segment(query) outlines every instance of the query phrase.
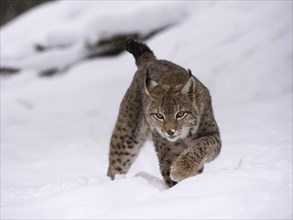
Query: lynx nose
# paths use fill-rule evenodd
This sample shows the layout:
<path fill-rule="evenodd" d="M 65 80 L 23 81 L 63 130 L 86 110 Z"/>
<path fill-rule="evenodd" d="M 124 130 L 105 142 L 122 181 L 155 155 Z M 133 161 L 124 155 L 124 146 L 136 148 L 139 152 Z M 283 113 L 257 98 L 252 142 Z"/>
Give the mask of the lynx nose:
<path fill-rule="evenodd" d="M 175 132 L 175 129 L 170 129 L 172 130 L 168 130 L 166 131 L 169 136 L 173 136 Z"/>

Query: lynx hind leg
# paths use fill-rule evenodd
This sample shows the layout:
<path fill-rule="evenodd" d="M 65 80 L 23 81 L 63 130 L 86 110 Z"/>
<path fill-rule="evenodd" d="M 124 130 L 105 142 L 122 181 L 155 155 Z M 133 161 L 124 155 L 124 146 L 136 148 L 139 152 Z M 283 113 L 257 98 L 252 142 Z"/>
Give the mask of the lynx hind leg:
<path fill-rule="evenodd" d="M 120 107 L 119 114 L 112 136 L 110 144 L 109 161 L 109 165 L 107 175 L 113 180 L 116 174 L 125 174 L 128 170 L 136 157 L 141 147 L 148 135 L 148 127 L 147 127 L 141 112 L 142 111 L 139 93 L 134 91 L 133 87 L 130 87 L 123 99 Z"/>
<path fill-rule="evenodd" d="M 109 165 L 107 175 L 113 180 L 116 174 L 123 174 L 127 173 L 127 172 L 134 161 L 137 155 L 147 136 L 146 134 L 139 130 L 136 132 L 131 132 L 127 133 L 127 129 L 123 127 L 120 131 L 119 127 L 115 129 L 111 139 L 110 146 L 109 161 Z"/>

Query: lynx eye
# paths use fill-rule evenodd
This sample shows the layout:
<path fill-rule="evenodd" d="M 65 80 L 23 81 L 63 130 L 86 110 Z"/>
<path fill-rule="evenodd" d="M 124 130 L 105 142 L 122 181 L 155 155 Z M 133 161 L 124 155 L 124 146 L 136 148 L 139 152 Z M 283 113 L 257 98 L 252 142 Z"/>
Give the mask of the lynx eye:
<path fill-rule="evenodd" d="M 183 119 L 188 113 L 185 112 L 181 110 L 177 112 L 175 116 L 177 120 L 178 119 Z"/>
<path fill-rule="evenodd" d="M 160 113 L 155 113 L 154 116 L 157 120 L 164 120 L 164 115 Z"/>

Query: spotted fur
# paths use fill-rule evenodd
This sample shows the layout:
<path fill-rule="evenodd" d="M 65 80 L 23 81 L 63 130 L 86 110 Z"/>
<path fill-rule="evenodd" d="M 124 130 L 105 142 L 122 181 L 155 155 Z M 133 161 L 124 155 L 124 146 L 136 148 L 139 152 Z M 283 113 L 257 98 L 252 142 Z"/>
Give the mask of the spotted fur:
<path fill-rule="evenodd" d="M 212 160 L 216 158 L 220 152 L 221 144 L 219 129 L 215 120 L 212 108 L 211 97 L 208 90 L 191 72 L 169 61 L 156 59 L 152 51 L 144 44 L 131 38 L 126 41 L 126 50 L 134 56 L 138 68 L 134 76 L 133 80 L 124 97 L 121 103 L 118 118 L 112 136 L 110 145 L 108 174 L 113 180 L 116 174 L 121 174 L 126 173 L 138 154 L 141 147 L 147 138 L 152 138 L 159 161 L 160 169 L 165 182 L 170 187 L 184 179 L 201 173 L 204 167 L 204 163 Z"/>

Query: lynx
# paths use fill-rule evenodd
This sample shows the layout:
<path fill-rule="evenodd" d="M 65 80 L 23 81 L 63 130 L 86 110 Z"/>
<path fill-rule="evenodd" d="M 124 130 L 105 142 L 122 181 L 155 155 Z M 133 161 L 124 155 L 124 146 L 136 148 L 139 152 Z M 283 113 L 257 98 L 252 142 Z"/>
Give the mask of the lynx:
<path fill-rule="evenodd" d="M 110 145 L 108 175 L 113 180 L 116 174 L 122 174 L 126 173 L 138 154 L 141 147 L 148 138 L 152 138 L 159 162 L 160 170 L 166 184 L 171 187 L 183 179 L 200 174 L 203 170 L 205 163 L 213 160 L 219 155 L 221 147 L 221 142 L 219 129 L 215 120 L 211 103 L 211 97 L 208 90 L 191 72 L 169 61 L 163 60 L 158 60 L 148 46 L 132 38 L 128 38 L 125 43 L 125 49 L 133 55 L 138 69 L 135 74 L 133 80 L 124 97 L 120 106 L 118 118 L 112 135 Z"/>

